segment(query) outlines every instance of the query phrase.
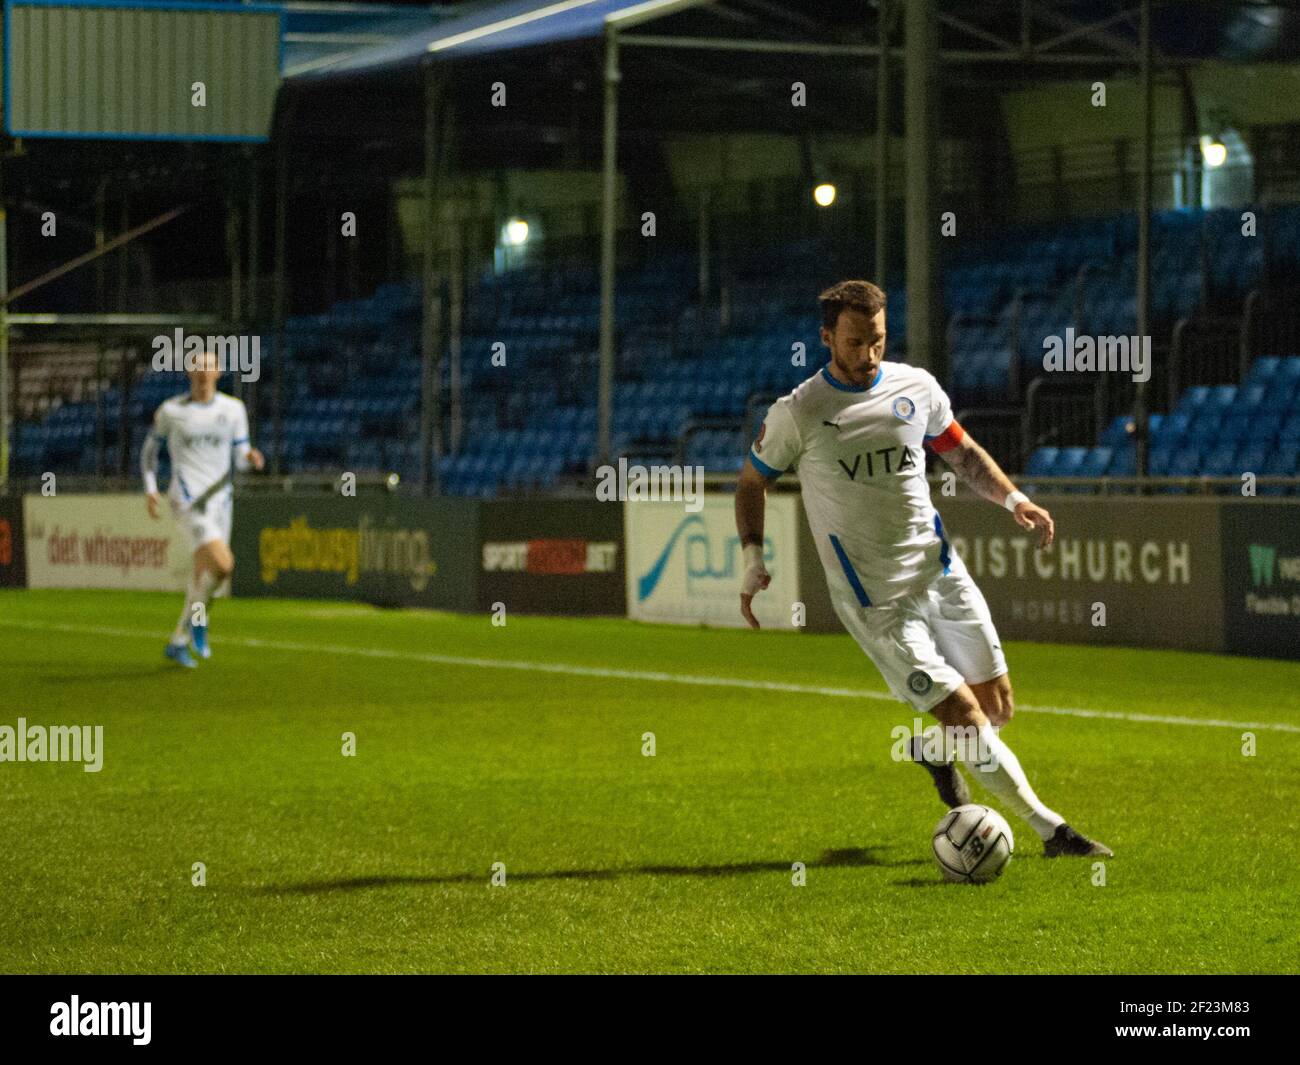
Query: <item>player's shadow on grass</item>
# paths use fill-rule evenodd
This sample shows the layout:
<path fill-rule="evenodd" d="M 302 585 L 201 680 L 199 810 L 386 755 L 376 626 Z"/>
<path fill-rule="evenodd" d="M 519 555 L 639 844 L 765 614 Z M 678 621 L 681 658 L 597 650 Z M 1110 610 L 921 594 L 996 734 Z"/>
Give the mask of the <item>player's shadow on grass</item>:
<path fill-rule="evenodd" d="M 188 671 L 178 667 L 175 663 L 164 661 L 155 666 L 145 666 L 117 669 L 106 669 L 95 667 L 88 667 L 82 672 L 49 672 L 41 674 L 40 680 L 57 684 L 87 682 L 96 682 L 157 677 L 166 674 L 180 676 Z"/>
<path fill-rule="evenodd" d="M 508 872 L 508 881 L 583 880 L 612 880 L 635 876 L 730 876 L 763 873 L 790 873 L 795 859 L 710 865 L 653 865 L 606 869 L 585 869 Z M 312 894 L 382 887 L 474 883 L 487 883 L 490 871 L 434 875 L 401 875 L 358 877 L 279 885 L 268 885 L 253 892 L 260 895 L 287 895 Z M 807 869 L 842 867 L 898 867 L 930 864 L 922 859 L 887 860 L 872 853 L 880 848 L 851 848 L 824 851 L 820 859 L 803 863 Z"/>

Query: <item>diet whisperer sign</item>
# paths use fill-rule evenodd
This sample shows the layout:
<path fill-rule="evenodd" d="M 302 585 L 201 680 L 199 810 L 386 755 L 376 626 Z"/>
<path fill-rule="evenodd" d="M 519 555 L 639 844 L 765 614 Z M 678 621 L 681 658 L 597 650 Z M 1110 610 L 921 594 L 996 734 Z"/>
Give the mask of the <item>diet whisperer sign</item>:
<path fill-rule="evenodd" d="M 1036 550 L 1037 536 L 1026 533 L 995 508 L 972 500 L 936 500 L 952 544 L 986 597 L 999 631 L 1010 639 L 1164 647 L 1197 650 L 1222 650 L 1224 633 L 1219 522 L 1215 502 L 1145 499 L 1139 502 L 1093 498 L 1077 502 L 1048 497 L 1041 501 L 1056 521 L 1056 544 L 1047 551 Z"/>

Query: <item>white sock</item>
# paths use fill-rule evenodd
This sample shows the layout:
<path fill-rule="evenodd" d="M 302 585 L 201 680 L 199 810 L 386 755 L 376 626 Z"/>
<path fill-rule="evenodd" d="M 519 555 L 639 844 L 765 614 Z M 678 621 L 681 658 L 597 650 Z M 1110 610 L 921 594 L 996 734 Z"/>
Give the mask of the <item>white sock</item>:
<path fill-rule="evenodd" d="M 187 585 L 185 604 L 171 638 L 171 644 L 186 644 L 189 638 L 189 626 L 193 617 L 193 608 L 196 603 L 203 603 L 205 614 L 208 602 L 216 586 L 215 575 L 209 570 L 203 570 L 197 576 L 192 575 Z"/>
<path fill-rule="evenodd" d="M 1064 823 L 1064 818 L 1044 805 L 1032 789 L 1016 756 L 999 736 L 992 726 L 986 725 L 979 730 L 980 747 L 985 757 L 982 763 L 975 751 L 967 761 L 975 771 L 973 775 L 1030 825 L 1044 841 L 1050 839 L 1058 826 Z"/>

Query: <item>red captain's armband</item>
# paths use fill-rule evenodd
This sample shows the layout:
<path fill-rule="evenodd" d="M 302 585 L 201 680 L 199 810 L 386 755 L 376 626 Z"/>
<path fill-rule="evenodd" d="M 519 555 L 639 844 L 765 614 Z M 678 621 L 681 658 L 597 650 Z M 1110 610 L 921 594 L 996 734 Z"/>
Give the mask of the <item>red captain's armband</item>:
<path fill-rule="evenodd" d="M 925 440 L 928 445 L 936 454 L 941 454 L 950 450 L 957 446 L 965 436 L 965 432 L 958 422 L 954 419 L 941 434 Z"/>

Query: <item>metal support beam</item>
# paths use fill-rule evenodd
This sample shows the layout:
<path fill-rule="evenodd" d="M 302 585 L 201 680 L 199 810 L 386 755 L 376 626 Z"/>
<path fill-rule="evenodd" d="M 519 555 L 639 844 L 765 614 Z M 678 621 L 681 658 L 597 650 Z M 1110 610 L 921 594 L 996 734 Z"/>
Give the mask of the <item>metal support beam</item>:
<path fill-rule="evenodd" d="M 889 0 L 880 0 L 877 10 L 877 22 L 879 53 L 877 66 L 875 228 L 874 283 L 883 289 L 887 283 L 889 166 L 890 60 L 889 47 L 892 9 Z"/>
<path fill-rule="evenodd" d="M 1142 126 L 1139 186 L 1136 298 L 1137 333 L 1140 343 L 1145 343 L 1150 334 L 1150 259 L 1153 165 L 1153 86 L 1150 0 L 1141 0 L 1139 29 L 1140 79 L 1142 98 Z M 1136 382 L 1134 407 L 1136 473 L 1145 477 L 1147 470 L 1148 434 L 1146 382 Z"/>
<path fill-rule="evenodd" d="M 118 287 L 115 310 L 120 310 L 128 304 L 130 255 L 129 251 L 124 245 L 117 256 L 118 274 Z M 130 218 L 128 191 L 123 189 L 119 207 L 119 233 L 124 233 L 129 230 Z"/>
<path fill-rule="evenodd" d="M 103 313 L 108 311 L 106 292 L 107 279 L 105 255 L 107 200 L 106 202 L 107 179 L 101 179 L 97 185 L 94 199 L 95 213 L 95 289 L 96 311 Z"/>
<path fill-rule="evenodd" d="M 459 454 L 463 429 L 462 337 L 463 331 L 463 309 L 465 297 L 465 234 L 466 220 L 458 210 L 450 225 L 450 259 L 448 325 L 448 346 L 451 396 L 450 403 L 449 445 L 451 454 Z"/>
<path fill-rule="evenodd" d="M 230 281 L 229 308 L 230 320 L 241 333 L 243 332 L 244 308 L 242 227 L 241 211 L 236 190 L 231 188 L 226 195 L 226 244 Z M 237 373 L 234 379 L 233 390 L 235 395 L 243 401 L 245 384 Z"/>
<path fill-rule="evenodd" d="M 950 14 L 940 13 L 937 18 L 944 24 L 977 39 L 993 45 L 1001 50 L 1016 51 L 1016 44 L 1000 36 Z M 882 12 L 885 0 L 881 1 Z"/>
<path fill-rule="evenodd" d="M 753 39 L 671 36 L 627 33 L 617 37 L 619 45 L 690 50 L 740 51 L 757 53 L 854 57 L 872 57 L 876 52 L 875 46 Z M 613 33 L 607 33 L 607 43 Z"/>
<path fill-rule="evenodd" d="M 143 328 L 191 328 L 195 329 L 224 327 L 229 324 L 223 316 L 201 314 L 156 312 L 134 313 L 106 313 L 6 312 L 5 317 L 10 326 L 89 327 L 120 328 L 131 330 Z"/>
<path fill-rule="evenodd" d="M 601 465 L 609 463 L 611 456 L 612 400 L 615 353 L 615 299 L 617 200 L 617 158 L 619 55 L 620 38 L 611 27 L 606 33 L 605 47 L 601 260 L 601 289 L 598 398 L 598 450 Z"/>
<path fill-rule="evenodd" d="M 260 219 L 261 201 L 259 155 L 249 146 L 244 153 L 248 176 L 247 235 L 247 317 L 250 330 L 261 331 L 260 272 Z M 248 415 L 250 423 L 250 437 L 258 439 L 259 402 L 258 391 L 258 382 L 248 382 L 246 386 Z"/>
<path fill-rule="evenodd" d="M 712 191 L 707 185 L 700 189 L 697 246 L 697 300 L 701 313 L 705 309 L 712 286 L 711 272 Z"/>
<path fill-rule="evenodd" d="M 442 336 L 442 303 L 437 260 L 437 186 L 441 162 L 439 127 L 444 73 L 429 59 L 424 66 L 424 134 L 422 307 L 421 355 L 422 359 L 421 388 L 420 489 L 427 494 L 435 490 L 441 451 L 440 396 L 440 356 Z"/>
<path fill-rule="evenodd" d="M 278 476 L 281 472 L 283 447 L 283 413 L 284 379 L 289 365 L 285 345 L 286 287 L 287 277 L 286 246 L 288 179 L 288 136 L 289 122 L 287 118 L 278 132 L 275 153 L 275 205 L 273 315 L 275 342 L 274 346 L 276 369 L 273 392 L 274 449 L 271 464 L 271 473 Z"/>
<path fill-rule="evenodd" d="M 618 39 L 621 46 L 690 50 L 733 51 L 766 54 L 811 55 L 833 58 L 875 58 L 881 53 L 878 45 L 825 44 L 810 42 L 693 37 L 677 37 L 643 34 L 621 34 Z M 1045 52 L 1034 46 L 1026 50 L 1022 43 L 1021 48 L 980 50 L 974 49 L 946 49 L 935 52 L 936 61 L 945 64 L 974 63 L 1005 63 L 1114 68 L 1117 63 L 1134 62 L 1135 56 L 1112 52 L 1070 53 Z M 1160 66 L 1194 65 L 1198 60 L 1161 57 Z M 891 48 L 893 59 L 906 59 L 906 46 Z"/>
<path fill-rule="evenodd" d="M 2 298 L 7 292 L 8 285 L 7 268 L 7 219 L 2 192 L 0 192 L 0 494 L 8 487 L 10 449 L 9 445 L 11 424 L 10 411 L 9 361 L 9 326 L 7 300 Z M 0 146 L 0 166 L 3 161 L 3 146 Z"/>
<path fill-rule="evenodd" d="M 1110 49 L 1117 56 L 1140 60 L 1140 48 L 1134 48 L 1127 40 L 1105 31 L 1115 23 L 1128 22 L 1138 9 L 1130 8 L 1089 23 L 1083 23 L 1066 15 L 1050 11 L 1040 11 L 1039 17 L 1066 31 L 1055 37 L 1039 42 L 1036 47 L 1038 51 L 1047 51 L 1061 44 L 1080 38 L 1085 38 Z"/>
<path fill-rule="evenodd" d="M 92 261 L 102 262 L 104 256 L 140 236 L 171 221 L 190 208 L 186 206 L 168 211 L 106 242 L 102 238 L 102 231 L 96 234 L 96 248 L 72 259 L 9 292 L 0 293 L 0 302 L 7 304 L 27 295 L 46 284 Z"/>
<path fill-rule="evenodd" d="M 934 154 L 937 99 L 938 40 L 935 0 L 910 0 L 904 6 L 905 63 L 904 68 L 904 100 L 906 119 L 906 259 L 908 363 L 930 370 L 942 382 L 946 380 L 946 356 L 941 343 L 936 231 L 938 222 L 934 209 Z"/>

